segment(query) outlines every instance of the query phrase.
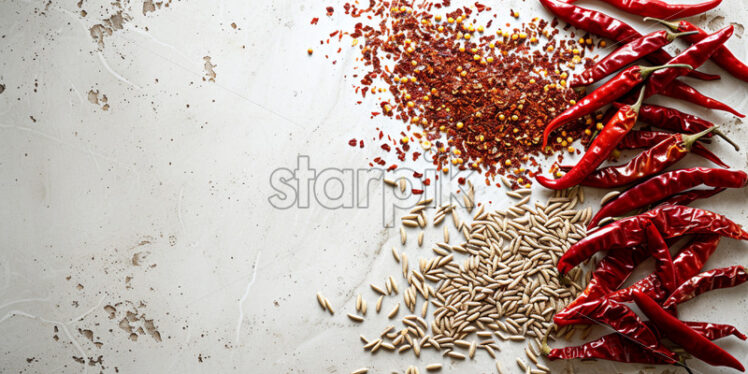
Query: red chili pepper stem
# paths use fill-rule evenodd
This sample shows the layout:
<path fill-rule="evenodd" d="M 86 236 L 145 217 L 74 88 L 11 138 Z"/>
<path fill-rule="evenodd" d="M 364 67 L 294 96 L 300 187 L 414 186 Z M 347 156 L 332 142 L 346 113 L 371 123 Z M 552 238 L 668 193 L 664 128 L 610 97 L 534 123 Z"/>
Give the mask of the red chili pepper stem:
<path fill-rule="evenodd" d="M 643 18 L 643 22 L 652 21 L 659 22 L 674 31 L 679 30 L 679 26 L 677 22 L 668 21 L 657 18 L 651 17 L 647 17 Z"/>
<path fill-rule="evenodd" d="M 708 129 L 702 131 L 698 133 L 690 135 L 682 135 L 682 143 L 685 148 L 690 151 L 694 143 L 702 137 L 707 134 L 716 130 L 720 126 L 715 126 Z"/>
<path fill-rule="evenodd" d="M 693 66 L 686 64 L 665 64 L 667 65 L 651 66 L 641 66 L 639 71 L 642 80 L 645 80 L 649 75 L 658 70 L 669 68 L 683 68 L 693 70 Z"/>
<path fill-rule="evenodd" d="M 683 36 L 698 34 L 698 31 L 691 31 L 674 33 L 669 30 L 666 30 L 667 36 L 668 41 L 672 41 L 677 38 Z"/>
<path fill-rule="evenodd" d="M 726 136 L 723 132 L 719 130 L 716 130 L 712 132 L 724 140 L 729 144 L 733 146 L 736 151 L 739 151 L 740 149 L 739 145 L 734 142 L 733 140 Z"/>

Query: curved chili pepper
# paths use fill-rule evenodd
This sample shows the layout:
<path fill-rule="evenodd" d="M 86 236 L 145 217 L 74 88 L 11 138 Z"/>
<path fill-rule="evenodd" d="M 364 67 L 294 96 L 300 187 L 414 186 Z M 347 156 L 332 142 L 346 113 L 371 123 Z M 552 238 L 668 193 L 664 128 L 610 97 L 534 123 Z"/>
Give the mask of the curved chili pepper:
<path fill-rule="evenodd" d="M 617 333 L 613 333 L 604 336 L 596 340 L 577 346 L 566 347 L 558 349 L 552 349 L 547 352 L 547 356 L 550 360 L 567 359 L 601 359 L 605 360 L 629 363 L 654 364 L 662 365 L 665 364 L 671 364 L 672 360 L 653 353 L 640 345 Z"/>
<path fill-rule="evenodd" d="M 703 184 L 712 187 L 742 188 L 748 183 L 748 174 L 742 171 L 711 168 L 698 168 L 683 169 L 667 172 L 653 177 L 642 183 L 635 186 L 624 192 L 603 206 L 591 220 L 587 229 L 593 229 L 604 217 L 617 217 L 631 211 L 665 199 L 675 194 Z"/>
<path fill-rule="evenodd" d="M 603 13 L 554 0 L 540 0 L 541 4 L 560 19 L 577 28 L 614 41 L 623 44 L 627 43 L 632 40 L 643 36 L 632 27 L 624 22 L 609 16 Z M 661 65 L 666 64 L 673 57 L 664 50 L 660 49 L 649 54 L 645 59 L 656 65 Z M 720 79 L 719 75 L 709 74 L 697 71 L 691 71 L 688 76 L 704 80 L 715 80 Z"/>
<path fill-rule="evenodd" d="M 675 269 L 677 283 L 681 284 L 695 275 L 700 272 L 707 260 L 716 249 L 721 238 L 719 235 L 709 234 L 704 235 L 695 235 L 679 252 L 673 260 L 673 265 Z M 644 293 L 658 301 L 664 301 L 669 294 L 662 286 L 657 274 L 653 273 L 628 287 L 609 294 L 607 297 L 613 300 L 621 302 L 629 302 L 633 300 L 633 291 L 639 291 Z"/>
<path fill-rule="evenodd" d="M 655 260 L 655 272 L 658 276 L 663 286 L 667 291 L 671 292 L 675 290 L 677 286 L 673 261 L 668 246 L 654 224 L 650 224 L 646 229 L 647 241 L 647 248 Z"/>
<path fill-rule="evenodd" d="M 686 206 L 670 205 L 653 209 L 639 215 L 622 219 L 605 226 L 596 229 L 587 236 L 571 246 L 558 261 L 557 267 L 560 274 L 564 274 L 583 261 L 599 251 L 625 247 L 633 247 L 645 243 L 647 238 L 646 228 L 650 224 L 654 224 L 661 235 L 666 239 L 687 234 L 704 233 L 712 233 L 737 239 L 748 240 L 748 232 L 744 231 L 741 226 L 725 217 L 713 212 Z"/>
<path fill-rule="evenodd" d="M 548 138 L 551 132 L 564 124 L 572 121 L 593 112 L 603 106 L 611 103 L 625 94 L 642 82 L 652 73 L 658 70 L 675 67 L 687 67 L 687 65 L 664 65 L 655 67 L 637 66 L 633 66 L 626 69 L 621 72 L 616 76 L 599 87 L 594 91 L 556 117 L 545 127 L 543 135 L 543 150 L 546 147 Z"/>
<path fill-rule="evenodd" d="M 612 333 L 579 346 L 551 350 L 546 354 L 550 360 L 565 359 L 600 359 L 630 363 L 655 364 L 669 364 L 668 360 L 651 352 L 635 342 L 618 333 Z M 742 340 L 747 340 L 745 336 L 733 326 L 724 324 L 715 324 L 703 322 L 682 321 L 688 326 L 701 335 L 710 340 L 716 340 L 726 336 L 733 335 Z M 654 333 L 659 335 L 659 331 L 650 323 L 644 322 Z"/>
<path fill-rule="evenodd" d="M 674 33 L 664 30 L 659 30 L 635 39 L 611 53 L 580 74 L 572 78 L 569 82 L 570 87 L 588 86 L 615 72 L 670 43 L 676 38 L 688 34 L 678 33 Z"/>
<path fill-rule="evenodd" d="M 747 337 L 743 334 L 735 327 L 731 325 L 702 322 L 682 321 L 687 325 L 709 340 L 716 340 L 728 336 L 733 335 L 742 340 L 746 340 Z"/>
<path fill-rule="evenodd" d="M 630 131 L 619 144 L 618 149 L 628 149 L 649 148 L 656 145 L 672 135 L 671 133 L 639 130 L 639 131 Z M 710 151 L 703 145 L 698 142 L 694 142 L 691 152 L 712 162 L 719 166 L 729 169 L 729 165 L 725 164 L 720 158 Z"/>
<path fill-rule="evenodd" d="M 563 177 L 556 179 L 550 179 L 538 174 L 536 177 L 537 181 L 546 188 L 559 190 L 568 188 L 579 184 L 586 176 L 595 171 L 598 166 L 605 161 L 614 149 L 616 144 L 623 139 L 636 123 L 639 108 L 642 104 L 645 87 L 640 90 L 639 100 L 632 106 L 622 106 L 613 117 L 605 126 L 593 141 L 579 162 L 567 173 Z"/>
<path fill-rule="evenodd" d="M 715 53 L 711 56 L 711 60 L 737 78 L 742 80 L 748 82 L 748 65 L 742 62 L 725 46 L 720 46 Z M 691 43 L 695 43 L 706 37 L 708 33 L 697 26 L 687 21 L 683 20 L 679 22 L 670 22 L 650 17 L 648 17 L 643 20 L 653 20 L 661 23 L 671 28 L 673 31 L 684 32 L 696 31 L 698 34 L 690 34 L 685 39 Z"/>
<path fill-rule="evenodd" d="M 663 309 L 651 298 L 640 292 L 634 292 L 634 300 L 636 304 L 646 316 L 648 316 L 657 329 L 675 343 L 681 346 L 689 353 L 705 362 L 715 366 L 726 366 L 734 368 L 741 371 L 745 371 L 743 365 L 730 354 L 695 331 L 687 325 L 668 313 Z"/>
<path fill-rule="evenodd" d="M 675 109 L 649 104 L 643 104 L 640 109 L 638 121 L 660 128 L 670 130 L 675 132 L 696 133 L 715 126 L 712 122 L 702 119 L 696 116 L 679 111 Z M 716 130 L 704 137 L 711 137 L 712 134 L 719 136 L 729 143 L 738 151 L 740 147 L 720 130 Z M 624 104 L 614 103 L 614 106 L 619 107 Z"/>
<path fill-rule="evenodd" d="M 689 300 L 699 295 L 712 290 L 733 287 L 748 281 L 748 274 L 743 266 L 738 265 L 710 270 L 699 274 L 693 277 L 682 284 L 674 291 L 662 305 L 665 310 L 674 309 L 674 306 L 681 303 Z"/>
<path fill-rule="evenodd" d="M 662 357 L 665 360 L 670 363 L 676 362 L 675 358 L 675 354 L 660 344 L 659 338 L 629 307 L 623 304 L 604 298 L 599 300 L 592 301 L 598 305 L 588 313 L 581 316 L 593 323 L 601 323 L 609 326 L 619 333 L 640 344 L 652 353 Z"/>
<path fill-rule="evenodd" d="M 667 205 L 688 205 L 697 200 L 701 199 L 705 199 L 715 195 L 727 189 L 720 186 L 720 188 L 708 189 L 701 189 L 693 190 L 677 194 L 656 204 L 655 207 Z"/>
<path fill-rule="evenodd" d="M 582 181 L 581 185 L 600 188 L 610 188 L 624 186 L 660 172 L 684 158 L 691 150 L 695 141 L 713 129 L 708 129 L 700 133 L 691 135 L 673 134 L 653 147 L 641 153 L 625 164 L 602 168 L 589 175 Z"/>
<path fill-rule="evenodd" d="M 650 251 L 643 246 L 637 246 L 633 248 L 616 248 L 611 250 L 598 264 L 591 277 L 585 290 L 562 310 L 554 314 L 554 321 L 560 325 L 564 321 L 582 324 L 589 323 L 586 319 L 580 318 L 578 314 L 587 315 L 595 305 L 589 302 L 603 297 L 618 289 L 628 278 L 636 267 L 650 257 Z"/>
<path fill-rule="evenodd" d="M 668 64 L 687 64 L 693 69 L 697 68 L 709 59 L 710 56 L 732 36 L 734 29 L 733 25 L 729 25 L 694 44 L 668 62 Z M 647 86 L 646 97 L 649 97 L 660 92 L 676 78 L 689 72 L 691 70 L 672 67 L 654 72 L 651 76 Z"/>
<path fill-rule="evenodd" d="M 722 0 L 709 0 L 701 3 L 693 4 L 671 4 L 658 0 L 600 0 L 629 13 L 645 17 L 651 17 L 664 19 L 685 18 L 703 13 L 716 7 L 720 4 Z M 657 14 L 660 16 L 653 15 Z"/>
<path fill-rule="evenodd" d="M 729 112 L 741 118 L 746 116 L 727 105 L 717 100 L 704 95 L 691 86 L 676 79 L 672 81 L 672 83 L 664 88 L 659 94 L 680 100 L 687 101 L 706 108 L 720 110 Z"/>

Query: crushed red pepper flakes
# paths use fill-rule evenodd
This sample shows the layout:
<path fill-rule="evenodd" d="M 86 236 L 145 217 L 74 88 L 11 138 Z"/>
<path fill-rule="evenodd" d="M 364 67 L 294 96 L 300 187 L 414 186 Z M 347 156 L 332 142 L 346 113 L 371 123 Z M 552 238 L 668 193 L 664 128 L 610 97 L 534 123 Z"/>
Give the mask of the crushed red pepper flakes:
<path fill-rule="evenodd" d="M 497 173 L 507 175 L 515 187 L 523 187 L 532 180 L 531 175 L 541 171 L 535 156 L 541 152 L 541 135 L 545 124 L 581 97 L 580 93 L 566 87 L 565 83 L 575 66 L 592 64 L 593 60 L 584 56 L 593 46 L 592 41 L 581 48 L 572 32 L 561 37 L 556 18 L 550 22 L 537 18 L 521 24 L 506 23 L 501 30 L 491 29 L 493 19 L 482 25 L 477 22 L 477 16 L 492 9 L 477 2 L 471 7 L 461 7 L 448 11 L 451 1 L 417 3 L 399 1 L 395 7 L 386 1 L 370 0 L 366 9 L 347 2 L 344 6 L 345 14 L 361 20 L 350 31 L 336 30 L 328 35 L 341 41 L 344 35 L 353 39 L 351 46 L 358 49 L 362 55 L 356 59 L 360 84 L 353 89 L 365 99 L 369 93 L 378 101 L 381 112 L 371 112 L 372 118 L 381 115 L 405 122 L 410 136 L 404 132 L 380 144 L 380 148 L 388 152 L 394 149 L 397 159 L 404 163 L 411 146 L 404 142 L 410 138 L 417 144 L 427 140 L 429 146 L 423 150 L 440 170 L 449 167 L 478 170 L 487 176 L 486 183 L 490 184 Z M 590 116 L 565 127 L 564 139 L 551 145 L 552 151 L 568 152 L 568 139 L 582 139 L 584 145 L 589 139 L 589 133 L 582 132 L 596 121 Z M 519 18 L 519 14 L 510 9 L 510 17 Z M 421 156 L 421 152 L 413 152 L 413 161 Z M 380 166 L 384 161 L 380 156 L 374 161 Z M 393 163 L 387 170 L 394 170 L 397 166 Z"/>

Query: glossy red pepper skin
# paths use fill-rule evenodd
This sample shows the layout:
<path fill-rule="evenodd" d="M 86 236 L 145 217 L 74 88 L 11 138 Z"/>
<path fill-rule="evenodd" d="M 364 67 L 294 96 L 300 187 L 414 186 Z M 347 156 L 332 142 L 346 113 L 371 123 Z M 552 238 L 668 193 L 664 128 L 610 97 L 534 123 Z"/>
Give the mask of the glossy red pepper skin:
<path fill-rule="evenodd" d="M 716 249 L 721 238 L 719 235 L 711 234 L 705 234 L 701 235 L 695 235 L 679 252 L 673 260 L 673 264 L 675 271 L 676 283 L 681 284 L 700 272 L 706 262 Z M 669 294 L 662 285 L 657 274 L 653 273 L 628 287 L 611 293 L 607 297 L 613 300 L 621 302 L 629 302 L 633 300 L 633 291 L 639 291 L 644 293 L 658 301 L 664 301 Z"/>
<path fill-rule="evenodd" d="M 712 122 L 702 119 L 694 115 L 688 114 L 675 109 L 651 104 L 643 104 L 640 110 L 639 121 L 659 128 L 676 132 L 697 133 L 715 126 Z M 624 104 L 615 104 L 619 106 Z"/>
<path fill-rule="evenodd" d="M 598 339 L 578 346 L 574 346 L 555 349 L 550 350 L 547 356 L 550 360 L 567 359 L 598 359 L 628 363 L 652 364 L 657 365 L 671 364 L 672 360 L 653 353 L 636 343 L 617 333 L 613 333 L 604 336 Z"/>
<path fill-rule="evenodd" d="M 572 78 L 569 82 L 570 87 L 575 87 L 588 86 L 654 52 L 671 43 L 677 35 L 663 30 L 660 30 L 637 38 L 612 52 L 589 68 L 580 74 Z"/>
<path fill-rule="evenodd" d="M 746 340 L 747 337 L 735 327 L 731 325 L 702 322 L 682 321 L 687 325 L 709 340 L 715 340 L 732 335 L 742 340 Z"/>
<path fill-rule="evenodd" d="M 634 106 L 625 105 L 621 107 L 600 132 L 590 145 L 583 156 L 571 170 L 558 179 L 550 179 L 538 174 L 535 178 L 540 184 L 549 189 L 562 190 L 579 184 L 601 164 L 605 161 L 615 148 L 616 144 L 620 142 L 633 127 L 637 120 L 638 109 L 642 101 L 638 101 Z"/>
<path fill-rule="evenodd" d="M 651 126 L 676 132 L 680 132 L 692 134 L 697 133 L 715 126 L 715 124 L 711 122 L 690 114 L 685 113 L 675 109 L 649 104 L 643 104 L 640 110 L 638 120 Z M 704 136 L 707 138 L 717 135 L 721 137 L 739 150 L 739 146 L 729 139 L 720 130 L 716 130 L 711 133 Z M 624 104 L 614 103 L 614 106 L 619 107 Z"/>
<path fill-rule="evenodd" d="M 657 203 L 654 207 L 658 207 L 666 205 L 688 205 L 697 200 L 704 199 L 711 197 L 727 189 L 725 188 L 716 188 L 712 189 L 700 189 L 688 191 L 674 195 L 669 198 Z"/>
<path fill-rule="evenodd" d="M 693 277 L 682 284 L 675 290 L 672 293 L 662 305 L 663 309 L 675 311 L 675 305 L 689 300 L 699 295 L 712 290 L 733 287 L 748 281 L 748 274 L 743 266 L 738 265 L 710 270 L 699 274 Z"/>
<path fill-rule="evenodd" d="M 659 338 L 629 307 L 624 304 L 613 301 L 603 298 L 604 299 L 594 301 L 596 307 L 582 317 L 593 323 L 599 323 L 608 325 L 618 333 L 624 335 L 640 344 L 652 352 L 662 356 L 666 360 L 671 363 L 676 362 L 675 354 L 660 344 Z"/>
<path fill-rule="evenodd" d="M 744 81 L 748 82 L 748 65 L 740 61 L 727 47 L 723 45 L 711 56 L 711 60 L 735 77 Z M 697 33 L 683 38 L 691 43 L 696 43 L 708 36 L 707 32 L 695 25 L 682 19 L 679 23 L 671 22 L 664 22 L 675 31 L 682 32 L 687 32 L 696 31 Z M 682 15 L 678 18 L 685 18 Z"/>
<path fill-rule="evenodd" d="M 645 17 L 649 17 L 663 19 L 686 18 L 703 13 L 716 7 L 720 4 L 722 0 L 710 0 L 694 4 L 670 4 L 660 0 L 600 0 L 629 13 Z M 574 0 L 567 0 L 567 2 L 574 2 Z M 660 16 L 653 16 L 657 14 Z"/>
<path fill-rule="evenodd" d="M 642 36 L 639 32 L 629 25 L 619 20 L 597 11 L 583 8 L 570 4 L 555 0 L 540 0 L 541 4 L 558 18 L 568 23 L 576 28 L 589 32 L 598 36 L 612 40 L 619 43 L 624 44 Z M 661 65 L 666 64 L 673 57 L 664 50 L 660 49 L 649 54 L 645 58 L 650 62 L 657 65 Z M 697 71 L 691 71 L 688 76 L 704 80 L 713 80 L 720 79 L 719 75 L 707 74 Z"/>
<path fill-rule="evenodd" d="M 546 147 L 548 138 L 551 132 L 563 125 L 593 112 L 603 106 L 611 103 L 627 93 L 643 81 L 646 78 L 641 74 L 642 66 L 631 66 L 620 73 L 580 100 L 574 105 L 570 107 L 547 124 L 544 130 L 543 137 L 543 150 Z"/>
<path fill-rule="evenodd" d="M 624 186 L 636 182 L 660 172 L 684 158 L 689 152 L 691 148 L 684 144 L 684 139 L 682 134 L 673 134 L 651 148 L 639 154 L 625 164 L 606 167 L 598 170 L 593 173 L 588 175 L 581 183 L 581 185 L 599 188 L 612 188 Z"/>
<path fill-rule="evenodd" d="M 644 244 L 647 239 L 647 228 L 648 224 L 654 224 L 660 234 L 666 239 L 689 234 L 717 234 L 735 239 L 748 240 L 748 232 L 744 231 L 741 226 L 725 217 L 713 212 L 686 206 L 670 205 L 653 209 L 639 215 L 622 219 L 605 226 L 597 228 L 582 239 L 570 247 L 559 260 L 557 266 L 560 274 L 565 274 L 572 268 L 599 251 L 608 250 L 615 248 L 632 247 Z"/>
<path fill-rule="evenodd" d="M 628 212 L 641 208 L 665 199 L 673 195 L 703 184 L 712 187 L 740 188 L 745 186 L 748 181 L 748 174 L 739 170 L 729 170 L 713 168 L 704 168 L 699 167 L 693 168 L 676 170 L 664 173 L 651 178 L 627 190 L 603 206 L 591 220 L 587 229 L 595 228 L 602 218 L 621 216 Z"/>
<path fill-rule="evenodd" d="M 618 149 L 629 149 L 650 148 L 656 145 L 672 135 L 671 133 L 653 131 L 639 130 L 629 132 L 618 145 Z M 719 157 L 705 147 L 702 143 L 697 142 L 692 145 L 691 152 L 708 160 L 717 165 L 725 168 L 729 168 L 729 165 L 725 164 Z"/>
<path fill-rule="evenodd" d="M 715 366 L 727 366 L 744 372 L 744 367 L 740 362 L 727 352 L 707 339 L 673 316 L 668 313 L 653 300 L 641 292 L 634 292 L 634 299 L 635 303 L 657 328 L 663 335 L 667 336 L 670 340 L 684 348 L 687 352 L 705 362 Z"/>
<path fill-rule="evenodd" d="M 678 77 L 686 74 L 692 70 L 697 68 L 709 59 L 710 56 L 732 36 L 734 28 L 731 24 L 694 44 L 670 60 L 667 64 L 685 64 L 690 65 L 692 69 L 679 68 L 673 67 L 656 71 L 649 78 L 646 90 L 645 97 L 649 97 L 660 92 L 674 80 Z"/>
<path fill-rule="evenodd" d="M 729 112 L 741 118 L 746 116 L 727 105 L 717 100 L 704 95 L 699 92 L 694 88 L 676 79 L 672 81 L 670 85 L 666 86 L 659 94 L 673 98 L 685 101 L 710 109 L 720 110 Z"/>
<path fill-rule="evenodd" d="M 585 315 L 591 312 L 590 307 L 595 307 L 594 303 L 589 302 L 602 298 L 618 289 L 628 278 L 637 266 L 650 257 L 650 251 L 641 245 L 633 248 L 616 248 L 611 250 L 598 264 L 592 275 L 586 288 L 575 300 L 568 304 L 565 308 L 554 315 L 554 321 L 560 325 L 565 323 L 586 324 L 591 322 L 583 318 L 577 314 Z"/>
<path fill-rule="evenodd" d="M 561 348 L 551 350 L 547 356 L 550 360 L 565 359 L 599 359 L 629 363 L 656 364 L 669 364 L 670 362 L 659 355 L 653 353 L 634 342 L 617 333 L 612 333 L 579 346 Z M 716 340 L 730 335 L 734 335 L 744 341 L 747 337 L 731 325 L 684 321 L 685 324 L 701 335 L 710 340 Z M 654 333 L 659 334 L 652 325 L 645 322 Z"/>
<path fill-rule="evenodd" d="M 655 260 L 655 272 L 658 276 L 662 285 L 667 291 L 671 292 L 675 290 L 677 286 L 674 266 L 669 247 L 660 233 L 654 224 L 651 224 L 646 228 L 647 232 L 647 248 Z"/>

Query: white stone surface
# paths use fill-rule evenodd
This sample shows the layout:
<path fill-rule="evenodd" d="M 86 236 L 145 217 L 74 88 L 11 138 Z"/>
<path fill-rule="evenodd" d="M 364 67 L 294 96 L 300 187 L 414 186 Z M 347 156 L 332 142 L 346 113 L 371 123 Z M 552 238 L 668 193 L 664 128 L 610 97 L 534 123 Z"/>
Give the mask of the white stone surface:
<path fill-rule="evenodd" d="M 120 7 L 107 1 L 37 1 L 5 0 L 0 5 L 0 99 L 0 344 L 0 371 L 36 373 L 112 372 L 131 373 L 212 372 L 271 373 L 345 373 L 365 365 L 377 373 L 403 372 L 407 365 L 444 361 L 446 373 L 494 373 L 494 361 L 484 354 L 469 362 L 451 362 L 428 350 L 418 361 L 411 354 L 363 353 L 358 335 L 376 336 L 389 322 L 372 311 L 376 297 L 367 285 L 399 272 L 388 251 L 399 243 L 399 233 L 382 225 L 382 189 L 371 190 L 371 208 L 329 210 L 314 204 L 309 208 L 274 209 L 267 200 L 274 192 L 267 183 L 274 168 L 295 168 L 298 154 L 308 155 L 314 168 L 364 168 L 379 150 L 370 141 L 377 125 L 398 132 L 399 122 L 369 119 L 370 101 L 358 106 L 352 89 L 353 51 L 345 49 L 334 66 L 321 55 L 335 50 L 318 44 L 336 26 L 352 22 L 341 15 L 342 1 L 178 1 L 146 13 L 141 1 L 123 2 Z M 702 296 L 681 308 L 683 318 L 731 323 L 748 332 L 746 286 Z M 748 61 L 743 22 L 748 15 L 744 1 L 727 1 L 699 22 L 713 31 L 728 22 L 737 24 L 736 35 L 727 43 L 743 61 Z M 721 143 L 711 147 L 734 167 L 747 169 L 748 147 L 745 124 L 725 114 L 688 109 L 724 125 L 725 131 L 744 146 L 738 154 Z M 748 84 L 739 82 L 709 62 L 704 70 L 722 73 L 722 82 L 694 83 L 704 91 L 748 113 Z M 744 190 L 733 190 L 700 204 L 748 225 Z M 660 372 L 665 369 L 595 362 L 551 363 L 554 370 L 572 372 Z M 746 244 L 725 239 L 707 266 L 714 267 L 746 263 Z M 120 10 L 127 18 L 99 43 L 91 37 L 91 29 Z M 371 306 L 366 324 L 354 325 L 345 316 L 360 292 Z M 519 372 L 514 361 L 523 345 L 504 344 L 500 355 L 506 373 Z M 493 6 L 519 9 L 525 15 L 544 12 L 535 1 L 494 1 Z M 718 343 L 748 365 L 748 344 L 729 337 Z M 507 201 L 502 190 L 479 188 L 478 199 L 499 207 Z M 338 310 L 333 318 L 320 310 L 313 295 L 321 290 Z M 412 258 L 430 255 L 428 248 L 417 249 L 412 235 L 407 250 Z M 692 360 L 694 373 L 731 372 L 711 368 Z M 354 137 L 369 141 L 363 150 L 347 146 L 347 140 Z M 214 66 L 215 81 L 206 80 L 206 55 Z M 100 363 L 80 364 L 73 357 L 101 358 Z M 324 17 L 326 5 L 337 7 L 334 18 Z M 388 297 L 382 309 L 389 311 L 396 299 Z M 613 10 L 585 0 L 580 5 Z M 438 239 L 437 231 L 427 233 L 427 242 Z M 310 58 L 305 52 L 310 46 L 319 50 Z M 308 23 L 312 17 L 322 18 L 316 27 Z M 642 29 L 652 27 L 625 17 Z M 593 204 L 601 194 L 587 193 Z M 549 193 L 536 191 L 540 199 Z"/>

